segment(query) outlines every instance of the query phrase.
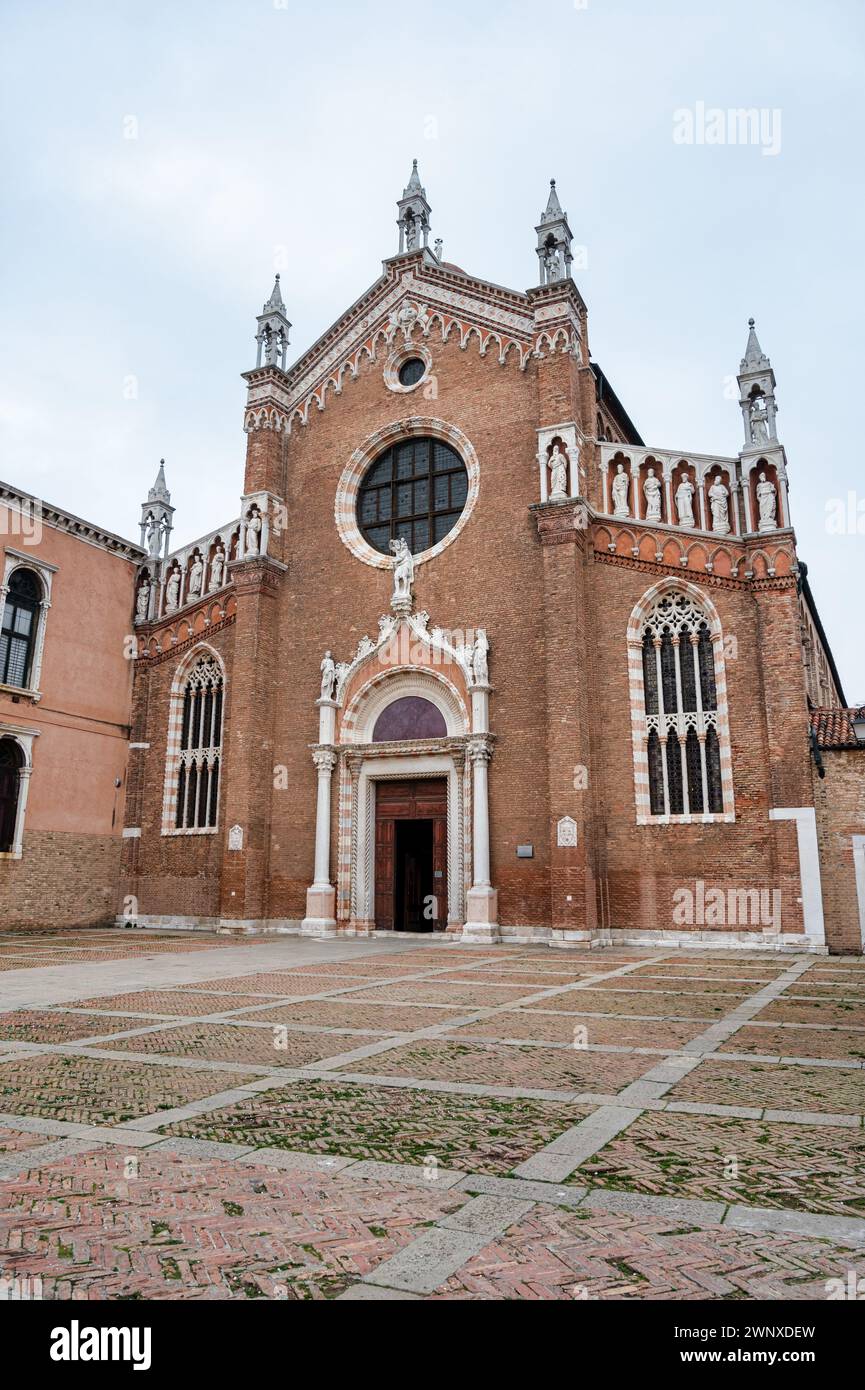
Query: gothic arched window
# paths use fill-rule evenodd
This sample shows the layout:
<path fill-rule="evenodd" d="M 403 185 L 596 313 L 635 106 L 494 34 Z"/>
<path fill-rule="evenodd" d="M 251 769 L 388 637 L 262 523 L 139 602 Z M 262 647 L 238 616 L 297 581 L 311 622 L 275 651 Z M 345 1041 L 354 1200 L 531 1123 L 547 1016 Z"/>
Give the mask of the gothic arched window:
<path fill-rule="evenodd" d="M 377 551 L 388 554 L 391 540 L 403 538 L 414 555 L 423 552 L 440 542 L 456 525 L 466 504 L 468 493 L 468 474 L 463 460 L 451 446 L 435 438 L 421 436 L 407 439 L 393 446 L 376 460 L 361 483 L 357 500 L 357 522 L 364 539 Z"/>
<path fill-rule="evenodd" d="M 186 832 L 214 830 L 217 826 L 222 734 L 224 683 L 221 667 L 215 658 L 208 654 L 197 659 L 175 694 L 171 715 L 169 754 L 166 775 L 166 813 L 163 829 Z"/>
<path fill-rule="evenodd" d="M 719 633 L 712 634 L 709 615 L 689 593 L 667 590 L 652 603 L 640 621 L 639 634 L 642 699 L 633 688 L 635 748 L 638 766 L 638 813 L 645 818 L 721 815 L 733 808 L 726 803 L 722 772 L 722 741 L 728 745 L 726 714 L 718 696 L 719 676 L 723 670 Z M 716 675 L 716 658 L 721 667 Z"/>
<path fill-rule="evenodd" d="M 0 683 L 20 688 L 27 688 L 32 672 L 42 593 L 38 578 L 30 569 L 18 568 L 10 575 L 0 631 Z"/>
<path fill-rule="evenodd" d="M 21 771 L 25 761 L 23 752 L 19 744 L 13 738 L 0 738 L 0 853 L 11 853 L 15 848 L 15 840 L 21 785 Z"/>

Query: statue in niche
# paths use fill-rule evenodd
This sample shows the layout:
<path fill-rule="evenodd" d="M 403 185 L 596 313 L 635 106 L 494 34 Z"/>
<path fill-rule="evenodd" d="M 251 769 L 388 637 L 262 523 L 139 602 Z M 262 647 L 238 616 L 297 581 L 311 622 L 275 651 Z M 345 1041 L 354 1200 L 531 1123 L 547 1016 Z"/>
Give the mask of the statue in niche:
<path fill-rule="evenodd" d="M 204 576 L 204 565 L 202 560 L 200 554 L 196 551 L 189 573 L 188 588 L 187 592 L 190 597 L 201 595 Z"/>
<path fill-rule="evenodd" d="M 209 591 L 214 591 L 220 588 L 223 583 L 225 568 L 226 553 L 223 546 L 220 542 L 215 550 L 211 565 L 211 571 L 209 585 Z"/>
<path fill-rule="evenodd" d="M 624 465 L 619 462 L 612 484 L 612 495 L 614 507 L 614 515 L 627 517 L 629 513 L 628 506 L 629 484 L 630 481 L 628 475 L 624 470 Z"/>
<path fill-rule="evenodd" d="M 545 255 L 545 264 L 548 283 L 558 280 L 561 276 L 561 262 L 558 248 L 554 245 L 550 245 L 547 249 Z"/>
<path fill-rule="evenodd" d="M 695 488 L 686 474 L 681 480 L 676 490 L 675 496 L 679 525 L 685 527 L 695 527 L 695 520 L 693 506 Z"/>
<path fill-rule="evenodd" d="M 171 612 L 178 607 L 180 591 L 180 573 L 179 569 L 175 567 L 171 572 L 168 579 L 166 589 L 166 609 Z"/>
<path fill-rule="evenodd" d="M 392 598 L 392 602 L 412 602 L 412 588 L 414 577 L 414 564 L 413 557 L 403 537 L 390 541 L 390 548 L 394 556 L 394 586 Z"/>
<path fill-rule="evenodd" d="M 549 461 L 551 486 L 550 501 L 564 500 L 567 496 L 567 478 L 568 460 L 558 444 L 555 443 Z"/>
<path fill-rule="evenodd" d="M 336 668 L 331 651 L 327 650 L 320 665 L 321 675 L 321 690 L 320 699 L 329 701 L 333 699 L 333 693 L 336 676 Z"/>
<path fill-rule="evenodd" d="M 768 414 L 765 397 L 761 393 L 753 398 L 750 408 L 750 432 L 752 444 L 757 445 L 767 443 L 769 439 L 768 422 Z"/>
<path fill-rule="evenodd" d="M 162 540 L 162 533 L 153 516 L 149 513 L 146 524 L 145 541 L 146 547 L 150 556 L 155 558 L 159 556 Z"/>
<path fill-rule="evenodd" d="M 257 557 L 260 552 L 260 535 L 262 528 L 262 520 L 257 508 L 253 508 L 248 515 L 246 529 L 246 557 Z"/>
<path fill-rule="evenodd" d="M 485 629 L 481 628 L 477 632 L 473 650 L 473 667 L 474 683 L 484 685 L 489 683 L 488 662 L 489 645 Z"/>
<path fill-rule="evenodd" d="M 412 250 L 416 247 L 417 241 L 417 229 L 415 219 L 410 213 L 406 218 L 405 225 L 405 242 L 407 250 Z"/>
<path fill-rule="evenodd" d="M 149 578 L 146 575 L 142 580 L 137 593 L 136 610 L 136 621 L 141 622 L 147 620 L 151 587 Z"/>
<path fill-rule="evenodd" d="M 654 469 L 650 466 L 643 488 L 647 506 L 646 515 L 646 521 L 661 521 L 662 517 L 661 506 L 661 482 L 655 475 Z"/>
<path fill-rule="evenodd" d="M 759 513 L 759 531 L 777 529 L 777 494 L 774 484 L 768 480 L 765 472 L 760 472 L 756 491 Z"/>
<path fill-rule="evenodd" d="M 712 515 L 712 530 L 717 533 L 726 534 L 730 531 L 729 514 L 729 491 L 723 483 L 721 473 L 715 476 L 713 484 L 708 493 Z"/>

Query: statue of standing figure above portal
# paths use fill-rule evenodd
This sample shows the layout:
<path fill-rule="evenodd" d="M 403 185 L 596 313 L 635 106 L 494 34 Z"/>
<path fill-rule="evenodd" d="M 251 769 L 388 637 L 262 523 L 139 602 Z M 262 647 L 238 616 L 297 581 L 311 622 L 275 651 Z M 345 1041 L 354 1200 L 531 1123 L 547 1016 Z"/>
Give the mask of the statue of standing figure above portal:
<path fill-rule="evenodd" d="M 487 685 L 489 682 L 488 661 L 489 645 L 485 628 L 480 628 L 477 632 L 473 653 L 473 674 L 475 683 L 481 685 Z"/>
<path fill-rule="evenodd" d="M 320 699 L 329 701 L 333 699 L 334 687 L 336 679 L 336 667 L 331 653 L 328 649 L 325 654 L 320 666 L 321 678 Z"/>
<path fill-rule="evenodd" d="M 394 556 L 393 572 L 394 576 L 394 586 L 391 603 L 394 608 L 398 605 L 404 608 L 407 604 L 409 611 L 413 600 L 412 589 L 414 578 L 414 564 L 413 557 L 403 537 L 390 541 L 390 548 Z"/>

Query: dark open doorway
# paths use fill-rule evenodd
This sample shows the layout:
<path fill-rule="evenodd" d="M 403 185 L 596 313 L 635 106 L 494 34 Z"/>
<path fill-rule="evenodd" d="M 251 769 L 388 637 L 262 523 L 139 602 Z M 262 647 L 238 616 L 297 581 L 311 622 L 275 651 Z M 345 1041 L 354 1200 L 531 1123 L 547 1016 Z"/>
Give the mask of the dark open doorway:
<path fill-rule="evenodd" d="M 445 931 L 448 919 L 447 846 L 447 781 L 443 779 L 418 779 L 402 781 L 383 780 L 376 789 L 375 881 L 375 916 L 377 929 L 417 932 Z"/>
<path fill-rule="evenodd" d="M 394 924 L 396 929 L 417 932 L 435 929 L 433 862 L 433 820 L 403 820 L 396 823 L 395 860 L 395 915 Z"/>

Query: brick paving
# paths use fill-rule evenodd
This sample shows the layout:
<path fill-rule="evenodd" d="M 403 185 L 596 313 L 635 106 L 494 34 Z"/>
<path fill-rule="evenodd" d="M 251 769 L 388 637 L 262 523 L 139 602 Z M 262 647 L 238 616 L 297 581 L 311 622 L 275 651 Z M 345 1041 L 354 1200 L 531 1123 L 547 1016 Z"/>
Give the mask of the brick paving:
<path fill-rule="evenodd" d="M 652 1300 L 757 1299 L 825 1299 L 827 1278 L 844 1278 L 850 1263 L 850 1251 L 820 1240 L 760 1235 L 710 1226 L 707 1230 L 689 1226 L 679 1218 L 660 1218 L 604 1212 L 567 1212 L 539 1204 L 531 1214 L 473 1258 L 434 1295 L 442 1299 L 648 1299 Z"/>
<path fill-rule="evenodd" d="M 185 1103 L 240 1084 L 238 1074 L 186 1070 L 181 1067 L 154 1067 L 140 1063 L 64 1055 L 42 1054 L 0 1062 L 0 1109 L 22 1115 L 36 1115 L 65 1121 L 113 1124 Z"/>
<path fill-rule="evenodd" d="M 532 1040 L 573 1045 L 576 1037 L 583 1037 L 576 1030 L 585 1029 L 584 1041 L 590 1045 L 605 1045 L 652 1048 L 668 1052 L 679 1049 L 703 1030 L 704 1024 L 699 1022 L 681 1023 L 656 1020 L 596 1017 L 585 1014 L 550 1013 L 532 1009 L 508 1009 L 476 1022 L 455 1027 L 452 1034 L 457 1037 L 485 1037 L 496 1039 Z"/>
<path fill-rule="evenodd" d="M 403 942 L 320 943 L 93 930 L 0 938 L 0 972 L 27 970 L 34 988 L 12 981 L 0 1022 L 0 1153 L 0 1272 L 42 1277 L 48 1298 L 323 1299 L 350 1296 L 361 1279 L 445 1299 L 556 1298 L 823 1299 L 827 1278 L 843 1278 L 865 1243 L 865 1130 L 836 1122 L 865 1110 L 865 1070 L 816 1063 L 865 1060 L 865 961 L 634 949 L 585 953 L 513 946 L 481 950 Z M 413 1260 L 408 1284 L 399 1282 L 399 1254 L 438 1231 L 445 1240 L 476 1205 L 486 1238 L 456 1245 L 454 1261 L 431 1274 L 424 1259 Z M 685 1074 L 665 1058 L 691 1046 L 713 1052 Z M 775 1213 L 771 1230 L 745 1230 L 739 1212 L 756 1207 Z M 716 1110 L 730 1105 L 768 1111 L 771 1118 L 749 1119 Z M 591 1096 L 585 1103 L 539 1096 L 543 1091 Z M 727 1037 L 709 1027 L 738 1009 Z M 69 993 L 54 984 L 62 965 L 69 966 Z M 39 971 L 52 966 L 52 984 L 40 994 Z M 38 1044 L 38 1053 L 12 1053 L 13 1043 Z M 100 968 L 94 983 L 81 970 L 90 960 Z M 209 1024 L 202 1017 L 225 1012 L 232 1020 Z M 578 1037 L 605 1051 L 569 1046 Z"/>
<path fill-rule="evenodd" d="M 640 1056 L 537 1047 L 496 1046 L 426 1040 L 397 1048 L 357 1063 L 345 1064 L 340 1070 L 448 1081 L 468 1082 L 528 1089 L 554 1089 L 604 1093 L 614 1093 L 647 1070 L 647 1058 Z"/>
<path fill-rule="evenodd" d="M 282 1028 L 279 1024 L 251 1027 L 226 1024 L 192 1024 L 110 1041 L 107 1045 L 113 1050 L 162 1055 L 167 1057 L 257 1065 L 267 1067 L 300 1067 L 376 1040 L 374 1035 L 363 1034 L 356 1037 L 344 1037 L 330 1033 L 303 1033 Z"/>
<path fill-rule="evenodd" d="M 669 1098 L 674 1101 L 687 1100 L 715 1104 L 846 1114 L 860 1114 L 865 1108 L 865 1072 L 861 1069 L 811 1068 L 800 1065 L 753 1063 L 717 1060 L 703 1062 L 669 1092 Z"/>
<path fill-rule="evenodd" d="M 729 1049 L 744 1053 L 758 1053 L 775 1056 L 865 1061 L 865 1028 L 860 1032 L 838 1028 L 813 1028 L 744 1026 L 731 1041 Z"/>
<path fill-rule="evenodd" d="M 865 1211 L 865 1132 L 860 1130 L 663 1113 L 647 1113 L 575 1172 L 571 1181 L 633 1192 L 744 1203 L 762 1207 L 792 1208 L 810 1212 L 862 1216 Z"/>
<path fill-rule="evenodd" d="M 267 1146 L 422 1166 L 431 1154 L 441 1167 L 504 1175 L 588 1111 L 563 1102 L 483 1098 L 350 1083 L 304 1080 L 283 1088 L 276 1088 L 208 1114 L 167 1125 L 161 1133 L 260 1147 Z"/>

